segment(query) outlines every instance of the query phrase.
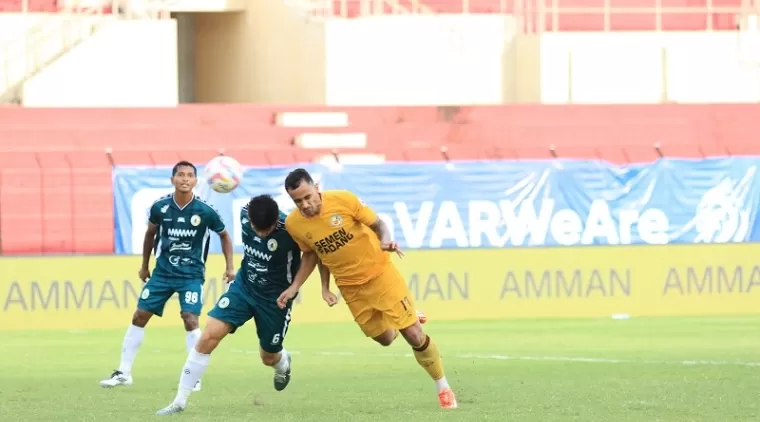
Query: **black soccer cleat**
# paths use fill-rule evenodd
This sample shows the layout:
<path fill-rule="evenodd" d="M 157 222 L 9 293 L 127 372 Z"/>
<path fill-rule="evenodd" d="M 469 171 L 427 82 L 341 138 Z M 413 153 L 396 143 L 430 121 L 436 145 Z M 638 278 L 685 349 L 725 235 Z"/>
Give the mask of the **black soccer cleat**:
<path fill-rule="evenodd" d="M 291 361 L 291 357 L 289 353 L 287 357 L 288 363 L 288 369 L 284 373 L 280 373 L 275 370 L 274 379 L 274 386 L 275 390 L 280 391 L 284 390 L 288 385 L 290 381 L 291 377 L 291 366 L 290 368 Z"/>

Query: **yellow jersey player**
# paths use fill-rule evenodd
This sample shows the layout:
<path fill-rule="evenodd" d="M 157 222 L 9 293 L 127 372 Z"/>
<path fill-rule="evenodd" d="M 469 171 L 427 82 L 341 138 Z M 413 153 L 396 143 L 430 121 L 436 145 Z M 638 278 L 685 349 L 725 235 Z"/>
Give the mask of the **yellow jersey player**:
<path fill-rule="evenodd" d="M 356 322 L 365 334 L 384 346 L 389 346 L 400 333 L 412 347 L 417 361 L 433 379 L 437 387 L 441 408 L 457 408 L 456 398 L 444 375 L 443 365 L 437 346 L 423 330 L 416 312 L 414 303 L 405 280 L 391 260 L 388 251 L 402 255 L 397 244 L 393 242 L 388 228 L 376 213 L 351 192 L 338 190 L 320 192 L 307 171 L 297 168 L 286 177 L 285 188 L 297 207 L 285 219 L 285 228 L 303 252 L 301 265 L 290 287 L 279 296 L 278 303 L 281 308 L 286 308 L 320 261 L 333 275 L 340 291 Z M 335 302 L 327 290 L 330 277 L 323 277 L 323 296 L 330 306 Z"/>

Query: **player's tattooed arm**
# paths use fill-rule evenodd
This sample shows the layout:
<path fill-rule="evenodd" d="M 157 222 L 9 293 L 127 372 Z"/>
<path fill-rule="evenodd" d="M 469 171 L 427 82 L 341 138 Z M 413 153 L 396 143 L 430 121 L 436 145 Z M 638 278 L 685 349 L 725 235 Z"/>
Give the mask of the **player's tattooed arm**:
<path fill-rule="evenodd" d="M 331 275 L 330 271 L 320 260 L 318 263 L 318 268 L 323 291 L 329 291 L 330 287 L 329 285 L 330 281 L 330 275 Z"/>
<path fill-rule="evenodd" d="M 378 218 L 373 224 L 369 226 L 377 236 L 381 242 L 391 242 L 391 234 L 389 229 L 382 219 Z"/>
<path fill-rule="evenodd" d="M 325 301 L 328 305 L 332 307 L 336 304 L 338 300 L 337 296 L 330 291 L 330 272 L 328 268 L 320 261 L 318 265 L 322 287 L 322 296 Z"/>

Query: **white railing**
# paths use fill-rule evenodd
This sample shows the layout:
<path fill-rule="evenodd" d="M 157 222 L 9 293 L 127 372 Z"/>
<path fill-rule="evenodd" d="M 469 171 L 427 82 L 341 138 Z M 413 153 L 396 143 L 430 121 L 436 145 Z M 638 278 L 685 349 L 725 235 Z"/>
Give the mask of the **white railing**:
<path fill-rule="evenodd" d="M 610 31 L 614 16 L 623 14 L 634 15 L 654 15 L 653 30 L 662 30 L 665 17 L 676 15 L 698 15 L 705 16 L 705 30 L 713 30 L 713 19 L 714 15 L 735 15 L 737 23 L 746 15 L 755 15 L 760 13 L 760 0 L 741 0 L 738 6 L 717 6 L 715 0 L 706 0 L 706 6 L 680 7 L 664 6 L 662 0 L 656 0 L 655 6 L 629 7 L 619 7 L 614 5 L 614 0 L 606 0 L 603 7 L 566 7 L 567 2 L 562 0 L 493 0 L 489 3 L 479 0 L 459 0 L 453 8 L 450 3 L 446 7 L 457 13 L 483 13 L 486 7 L 488 12 L 512 15 L 526 21 L 524 26 L 528 32 L 539 32 L 557 30 L 560 26 L 561 17 L 571 15 L 598 15 L 602 23 L 602 30 Z M 372 16 L 386 14 L 435 13 L 444 0 L 284 0 L 295 9 L 306 15 L 314 17 L 331 17 Z"/>

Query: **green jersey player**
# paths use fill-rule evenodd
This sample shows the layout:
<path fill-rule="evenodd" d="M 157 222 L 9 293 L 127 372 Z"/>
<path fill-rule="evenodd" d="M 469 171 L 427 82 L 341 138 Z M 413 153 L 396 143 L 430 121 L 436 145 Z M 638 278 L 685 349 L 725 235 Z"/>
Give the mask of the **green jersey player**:
<path fill-rule="evenodd" d="M 291 319 L 291 305 L 281 309 L 276 302 L 279 295 L 289 287 L 300 265 L 301 252 L 284 227 L 285 214 L 280 212 L 278 205 L 270 195 L 261 195 L 251 199 L 240 215 L 244 248 L 244 257 L 234 280 L 209 313 L 209 319 L 200 339 L 187 358 L 180 378 L 178 392 L 173 402 L 165 408 L 158 411 L 157 415 L 169 415 L 183 411 L 193 388 L 208 366 L 211 354 L 225 336 L 234 332 L 250 320 L 254 320 L 259 342 L 261 359 L 263 364 L 274 368 L 274 388 L 280 392 L 289 384 L 291 355 L 282 347 Z M 321 267 L 321 276 L 328 276 Z"/>
<path fill-rule="evenodd" d="M 195 196 L 193 190 L 197 182 L 197 170 L 193 164 L 183 161 L 174 166 L 171 179 L 176 191 L 159 199 L 150 207 L 148 227 L 144 239 L 142 265 L 138 273 L 144 284 L 130 325 L 123 340 L 120 366 L 110 377 L 100 382 L 101 387 L 113 387 L 131 385 L 133 381 L 131 372 L 134 361 L 144 336 L 144 329 L 153 315 L 162 316 L 165 305 L 172 295 L 178 294 L 182 319 L 187 332 L 186 341 L 187 351 L 191 350 L 201 336 L 198 321 L 202 308 L 206 258 L 207 259 L 211 230 L 219 235 L 226 262 L 225 281 L 235 277 L 232 241 L 218 212 L 208 204 Z M 152 274 L 148 271 L 151 252 L 155 253 L 155 266 Z M 200 390 L 200 380 L 193 386 L 196 391 Z"/>

